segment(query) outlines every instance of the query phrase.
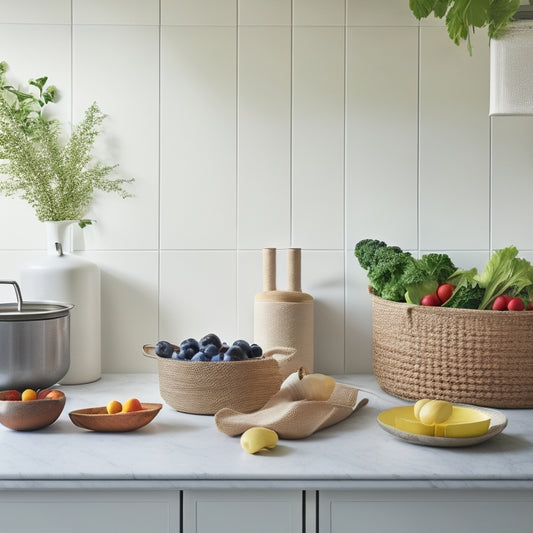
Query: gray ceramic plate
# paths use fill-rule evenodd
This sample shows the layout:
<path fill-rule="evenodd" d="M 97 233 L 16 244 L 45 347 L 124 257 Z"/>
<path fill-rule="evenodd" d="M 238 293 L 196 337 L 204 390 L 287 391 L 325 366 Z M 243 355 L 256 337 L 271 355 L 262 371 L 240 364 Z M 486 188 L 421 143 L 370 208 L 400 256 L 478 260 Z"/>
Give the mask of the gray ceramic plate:
<path fill-rule="evenodd" d="M 399 408 L 393 408 L 383 412 L 379 415 L 377 420 L 379 425 L 387 432 L 397 437 L 415 444 L 440 447 L 460 447 L 476 445 L 489 439 L 503 431 L 507 424 L 507 417 L 499 411 L 493 409 L 463 404 L 453 404 L 463 407 L 475 408 L 483 412 L 491 419 L 488 431 L 482 435 L 474 437 L 439 437 L 429 436 L 406 432 L 384 422 L 382 418 L 390 418 L 381 416 L 385 413 L 388 414 Z"/>

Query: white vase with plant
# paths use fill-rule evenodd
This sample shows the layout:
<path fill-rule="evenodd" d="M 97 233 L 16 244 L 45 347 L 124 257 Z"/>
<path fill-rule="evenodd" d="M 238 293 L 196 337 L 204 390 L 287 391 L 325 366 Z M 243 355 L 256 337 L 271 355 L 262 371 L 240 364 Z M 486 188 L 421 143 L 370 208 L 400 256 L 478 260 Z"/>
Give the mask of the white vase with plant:
<path fill-rule="evenodd" d="M 43 112 L 49 104 L 57 101 L 57 91 L 54 86 L 47 86 L 47 77 L 29 80 L 29 89 L 23 90 L 7 83 L 6 74 L 8 67 L 5 62 L 0 62 L 0 194 L 19 197 L 28 202 L 46 229 L 46 255 L 39 260 L 24 266 L 21 272 L 21 285 L 24 298 L 28 300 L 53 300 L 74 304 L 70 318 L 70 368 L 62 383 L 67 384 L 86 383 L 97 380 L 101 376 L 100 293 L 100 271 L 96 264 L 72 252 L 72 224 L 77 222 L 82 228 L 93 221 L 84 218 L 92 202 L 95 191 L 114 192 L 124 198 L 130 195 L 123 187 L 134 180 L 111 176 L 117 165 L 110 166 L 94 160 L 92 150 L 105 116 L 95 102 L 86 110 L 83 120 L 73 128 L 70 134 L 65 136 L 60 121 L 46 116 Z"/>

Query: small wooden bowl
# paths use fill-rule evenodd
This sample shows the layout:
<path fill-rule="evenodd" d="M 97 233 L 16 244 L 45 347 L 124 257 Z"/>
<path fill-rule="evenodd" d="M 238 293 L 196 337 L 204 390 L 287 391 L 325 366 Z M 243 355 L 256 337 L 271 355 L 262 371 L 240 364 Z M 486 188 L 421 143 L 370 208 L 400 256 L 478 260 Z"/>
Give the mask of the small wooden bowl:
<path fill-rule="evenodd" d="M 63 410 L 66 399 L 64 394 L 59 398 L 54 398 L 38 399 L 29 401 L 13 400 L 5 400 L 10 391 L 0 391 L 0 423 L 10 429 L 20 431 L 29 431 L 39 429 L 48 426 L 55 422 Z"/>
<path fill-rule="evenodd" d="M 69 416 L 72 422 L 77 426 L 84 429 L 101 432 L 124 432 L 136 430 L 146 425 L 151 422 L 162 408 L 162 404 L 158 403 L 141 403 L 143 410 L 123 413 L 108 414 L 106 407 L 98 407 L 75 410 L 70 412 Z"/>

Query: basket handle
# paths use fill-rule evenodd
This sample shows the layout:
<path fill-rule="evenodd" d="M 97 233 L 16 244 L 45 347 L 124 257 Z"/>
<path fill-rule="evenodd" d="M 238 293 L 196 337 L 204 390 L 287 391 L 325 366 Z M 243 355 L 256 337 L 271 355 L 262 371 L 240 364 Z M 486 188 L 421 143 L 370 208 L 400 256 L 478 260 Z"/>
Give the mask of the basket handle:
<path fill-rule="evenodd" d="M 155 353 L 155 346 L 150 344 L 147 344 L 143 346 L 143 355 L 148 358 L 157 359 L 157 355 Z"/>

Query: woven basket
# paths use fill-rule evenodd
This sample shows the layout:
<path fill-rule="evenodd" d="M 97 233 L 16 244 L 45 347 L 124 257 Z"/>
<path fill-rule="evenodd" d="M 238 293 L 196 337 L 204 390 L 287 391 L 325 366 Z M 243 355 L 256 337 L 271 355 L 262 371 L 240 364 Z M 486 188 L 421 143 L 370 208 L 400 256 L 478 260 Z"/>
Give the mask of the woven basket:
<path fill-rule="evenodd" d="M 266 351 L 261 358 L 242 361 L 221 361 L 213 362 L 191 361 L 182 361 L 158 357 L 153 346 L 147 344 L 143 349 L 144 355 L 157 359 L 160 391 L 161 396 L 168 405 L 179 411 L 195 414 L 215 414 L 218 410 L 227 407 L 246 413 L 260 409 L 271 397 L 279 391 L 282 381 L 281 368 L 290 361 L 295 352 L 289 348 L 276 348 Z"/>
<path fill-rule="evenodd" d="M 424 398 L 442 399 L 454 402 L 501 408 L 533 408 L 533 311 L 505 312 L 418 306 L 384 300 L 371 293 L 373 324 L 373 361 L 374 373 L 381 388 L 387 392 L 404 399 L 413 400 Z"/>

